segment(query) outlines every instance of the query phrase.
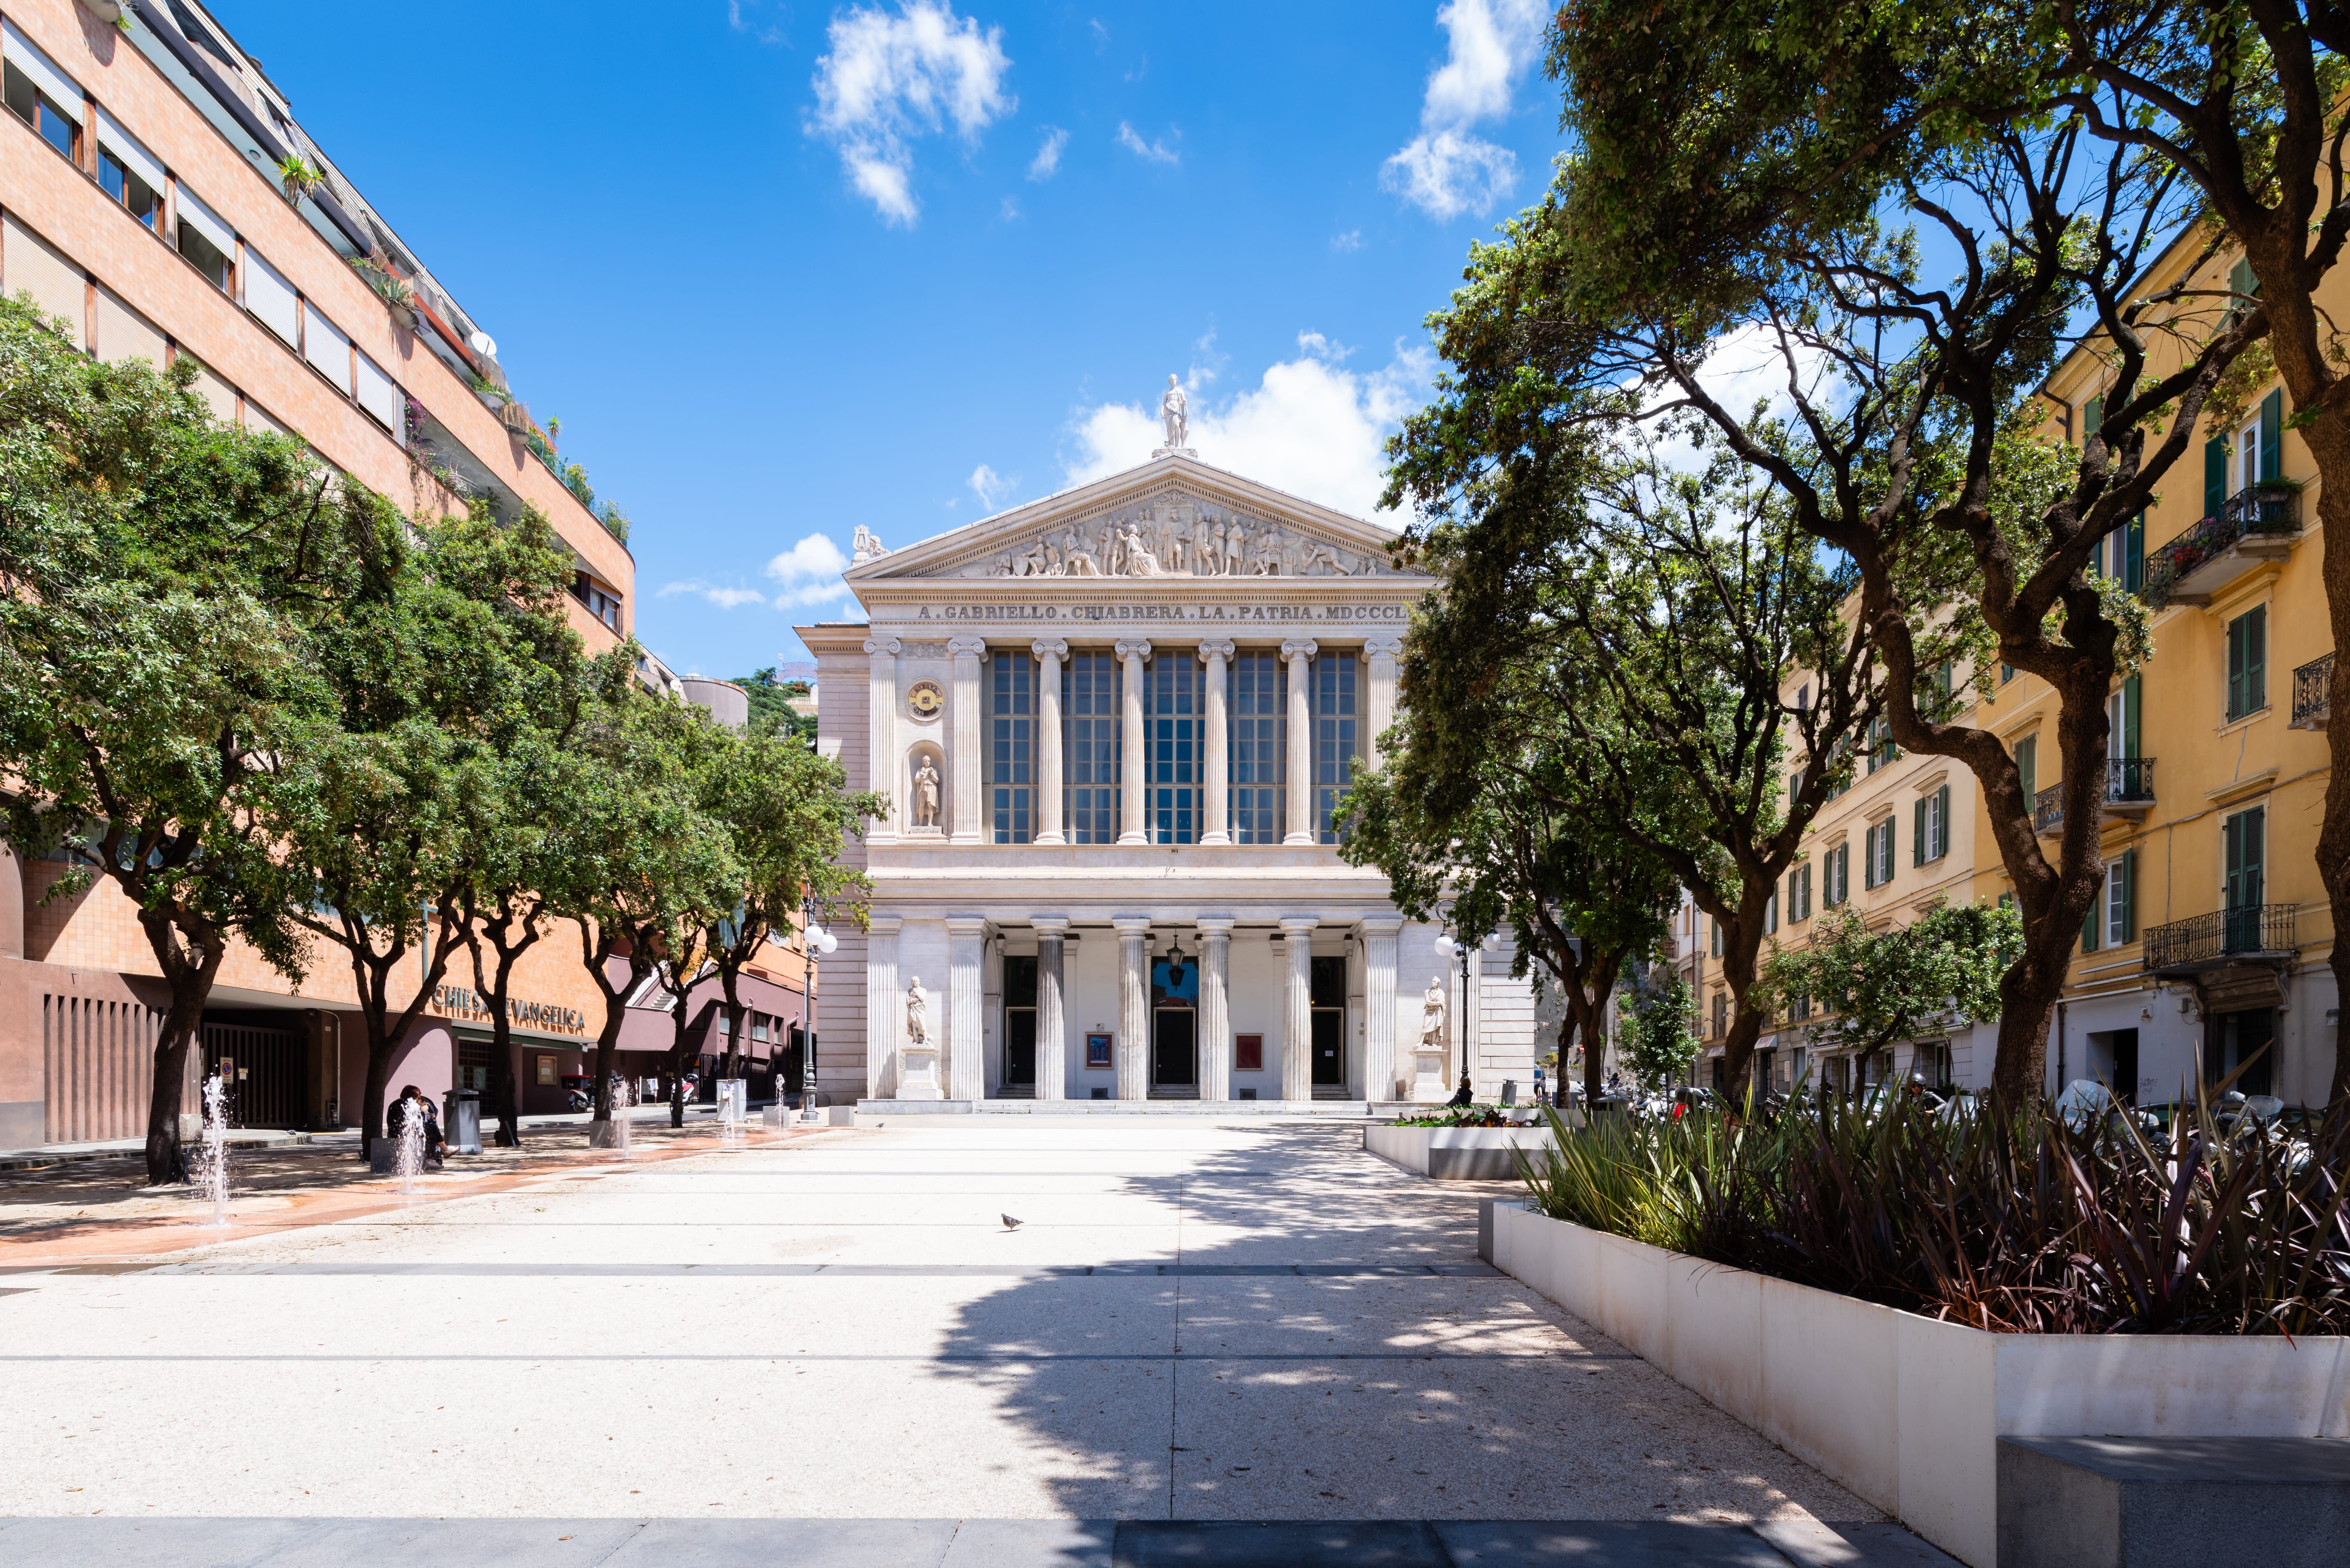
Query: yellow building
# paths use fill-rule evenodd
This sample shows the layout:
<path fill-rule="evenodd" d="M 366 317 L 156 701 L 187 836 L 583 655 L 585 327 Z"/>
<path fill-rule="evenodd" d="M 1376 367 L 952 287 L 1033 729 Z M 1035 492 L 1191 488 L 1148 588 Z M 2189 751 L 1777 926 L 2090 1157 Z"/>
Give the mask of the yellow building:
<path fill-rule="evenodd" d="M 2114 682 L 2102 842 L 2107 866 L 2104 896 L 2084 931 L 2064 1000 L 2051 1023 L 2049 1085 L 2098 1077 L 2146 1105 L 2172 1102 L 2200 1071 L 2209 1082 L 2251 1060 L 2237 1087 L 2297 1103 L 2323 1104 L 2332 1065 L 2336 995 L 2328 963 L 2333 927 L 2314 857 L 2330 761 L 2324 732 L 2333 653 L 2320 564 L 2313 465 L 2274 380 L 2252 390 L 2241 419 L 2206 421 L 2139 524 L 2106 541 L 2096 566 L 2143 596 L 2152 613 L 2153 652 L 2140 673 Z M 2035 789 L 2043 848 L 2053 855 L 2061 822 L 2054 698 L 2043 682 L 2017 671 L 1991 684 L 1977 721 L 2003 738 Z M 2114 373 L 2094 342 L 2072 352 L 2044 384 L 2050 437 L 2077 445 L 2097 428 Z M 2139 296 L 2169 286 L 2203 254 L 2204 236 L 2192 231 L 2150 270 Z M 2239 256 L 2227 253 L 2208 263 L 2193 287 L 2250 289 Z M 1982 820 L 1979 896 L 1995 897 L 2010 885 Z M 2171 349 L 2168 337 L 2148 334 L 2157 357 Z M 2323 303 L 2339 314 L 2350 296 Z"/>

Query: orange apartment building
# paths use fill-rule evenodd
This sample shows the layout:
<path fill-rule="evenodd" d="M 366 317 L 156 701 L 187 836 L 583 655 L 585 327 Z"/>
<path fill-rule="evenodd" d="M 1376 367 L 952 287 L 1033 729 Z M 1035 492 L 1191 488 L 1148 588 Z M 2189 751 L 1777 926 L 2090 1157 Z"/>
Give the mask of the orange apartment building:
<path fill-rule="evenodd" d="M 29 296 L 96 358 L 197 364 L 197 385 L 220 420 L 298 435 L 325 461 L 423 517 L 484 497 L 505 516 L 533 505 L 549 515 L 577 558 L 571 619 L 595 649 L 629 634 L 635 569 L 618 516 L 586 504 L 555 472 L 553 449 L 515 394 L 492 338 L 298 125 L 286 97 L 209 11 L 187 0 L 0 0 L 6 111 L 0 115 L 0 292 Z M 43 902 L 64 864 L 20 864 L 0 846 L 0 1149 L 142 1135 L 149 1104 L 151 1049 L 164 999 L 153 961 L 127 902 L 105 882 L 79 897 Z M 190 1067 L 227 1064 L 244 1126 L 330 1129 L 356 1118 L 365 1067 L 347 961 L 323 947 L 297 988 L 246 951 L 228 959 Z M 557 1111 L 602 1018 L 602 1002 L 567 926 L 551 932 L 525 958 L 512 991 L 524 1110 Z M 461 955 L 392 1073 L 432 1092 L 487 1085 L 490 1035 Z M 804 959 L 797 945 L 773 947 L 749 989 L 754 1055 L 782 1054 L 802 1012 Z M 627 1048 L 666 1049 L 671 1018 L 639 997 L 622 1041 Z M 296 155 L 323 174 L 317 186 L 289 202 L 279 167 Z M 683 684 L 648 659 L 647 685 L 682 700 Z M 720 1050 L 705 998 L 695 998 L 706 1051 Z"/>

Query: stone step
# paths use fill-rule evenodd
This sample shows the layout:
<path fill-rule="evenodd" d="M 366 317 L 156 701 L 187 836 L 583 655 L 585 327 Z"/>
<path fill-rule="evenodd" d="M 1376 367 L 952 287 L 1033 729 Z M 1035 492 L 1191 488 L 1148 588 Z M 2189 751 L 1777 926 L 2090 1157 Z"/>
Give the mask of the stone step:
<path fill-rule="evenodd" d="M 2000 1439 L 1997 1461 L 1999 1568 L 2208 1568 L 2214 1564 L 2257 1563 L 2262 1568 L 2336 1568 L 2350 1557 L 2350 1442 L 2336 1438 L 2253 1437 L 2010 1437 Z"/>
<path fill-rule="evenodd" d="M 1076 1100 L 991 1099 L 979 1101 L 862 1099 L 856 1104 L 858 1117 L 876 1116 L 995 1115 L 1029 1116 L 1141 1116 L 1199 1117 L 1295 1116 L 1356 1117 L 1392 1115 L 1405 1108 L 1357 1101 L 1324 1099 L 1308 1101 L 1256 1100 L 1208 1101 L 1196 1099 Z"/>

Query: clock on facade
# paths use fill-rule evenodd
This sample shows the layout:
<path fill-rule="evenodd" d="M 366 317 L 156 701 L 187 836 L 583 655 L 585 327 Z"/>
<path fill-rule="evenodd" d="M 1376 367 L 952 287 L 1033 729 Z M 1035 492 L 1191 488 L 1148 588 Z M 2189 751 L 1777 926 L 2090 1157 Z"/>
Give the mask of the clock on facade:
<path fill-rule="evenodd" d="M 912 685 L 907 694 L 908 704 L 914 717 L 918 720 L 926 722 L 936 719 L 943 708 L 943 695 L 940 687 L 935 681 L 925 680 Z"/>

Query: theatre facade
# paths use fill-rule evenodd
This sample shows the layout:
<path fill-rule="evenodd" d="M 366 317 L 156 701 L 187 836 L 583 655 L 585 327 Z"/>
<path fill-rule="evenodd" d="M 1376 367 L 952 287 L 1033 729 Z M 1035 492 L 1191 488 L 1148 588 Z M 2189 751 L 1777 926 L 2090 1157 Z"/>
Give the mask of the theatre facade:
<path fill-rule="evenodd" d="M 1534 1001 L 1505 948 L 1461 964 L 1438 950 L 1440 927 L 1404 919 L 1381 876 L 1342 860 L 1330 811 L 1391 720 L 1401 637 L 1430 579 L 1392 566 L 1388 530 L 1214 468 L 1179 448 L 1129 471 L 894 551 L 865 524 L 847 579 L 869 620 L 799 628 L 818 663 L 819 747 L 893 806 L 850 853 L 874 882 L 869 935 L 843 924 L 820 995 L 820 1087 L 828 1098 L 1019 1108 L 1001 1102 L 1373 1102 L 1449 1097 L 1465 1063 L 1482 1097 L 1532 1082 Z"/>

